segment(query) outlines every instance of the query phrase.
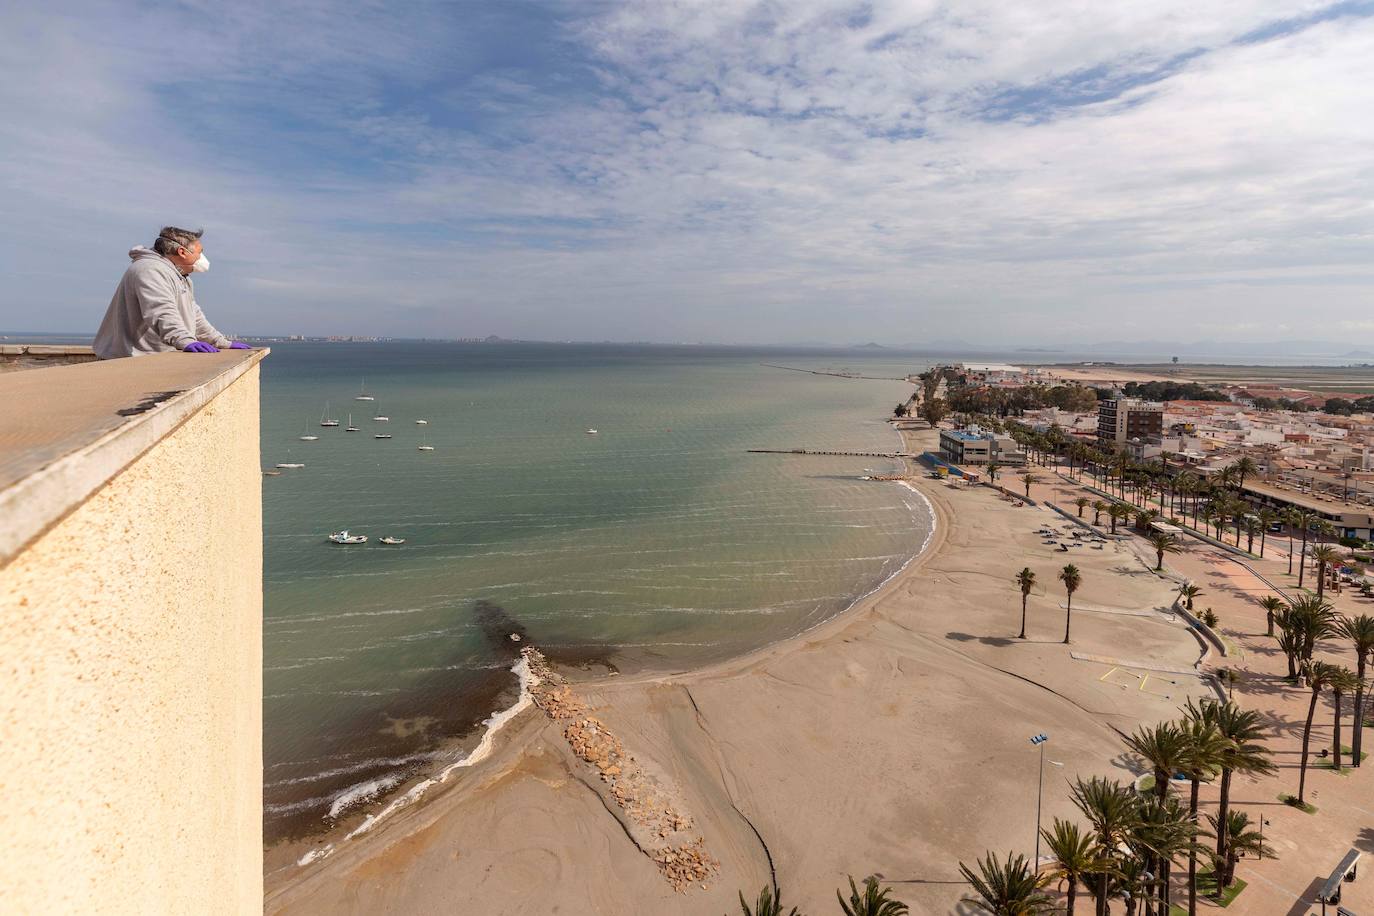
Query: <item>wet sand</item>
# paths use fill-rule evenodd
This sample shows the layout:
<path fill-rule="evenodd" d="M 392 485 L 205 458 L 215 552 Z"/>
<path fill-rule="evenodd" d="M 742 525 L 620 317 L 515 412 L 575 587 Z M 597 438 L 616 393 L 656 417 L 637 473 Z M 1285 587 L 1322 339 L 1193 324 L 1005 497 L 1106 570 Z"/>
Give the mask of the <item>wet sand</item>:
<path fill-rule="evenodd" d="M 720 665 L 681 675 L 597 678 L 573 685 L 573 692 L 691 822 L 679 839 L 698 838 L 719 867 L 706 880 L 677 891 L 644 849 L 656 842 L 619 806 L 598 766 L 577 755 L 565 734 L 568 723 L 530 707 L 501 732 L 491 756 L 374 829 L 305 867 L 293 864 L 305 847 L 282 847 L 269 854 L 266 910 L 271 913 L 406 913 L 440 911 L 525 914 L 710 913 L 737 909 L 736 890 L 751 896 L 775 874 L 790 906 L 827 907 L 847 875 L 880 874 L 916 912 L 951 912 L 963 894 L 956 865 L 989 849 L 1031 851 L 1038 757 L 1027 738 L 1048 732 L 1044 819 L 1071 815 L 1065 777 L 1098 773 L 1128 780 L 1143 768 L 1123 754 L 1118 731 L 1172 715 L 1187 696 L 1211 695 L 1211 688 L 1191 672 L 1203 649 L 1187 627 L 1169 612 L 1176 583 L 1153 573 L 1130 546 L 1112 541 L 1103 551 L 1047 545 L 1034 529 L 1072 525 L 1046 507 L 1016 507 L 989 488 L 951 485 L 921 477 L 912 483 L 933 505 L 938 525 L 926 551 L 886 586 L 839 617 L 803 635 Z M 1062 645 L 1065 612 L 1056 573 L 1067 561 L 1080 566 L 1084 583 L 1075 597 L 1072 646 Z M 1021 599 L 1011 576 L 1028 564 L 1041 582 L 1029 602 L 1028 640 L 1017 640 Z M 908 433 L 913 451 L 930 446 L 931 432 Z"/>

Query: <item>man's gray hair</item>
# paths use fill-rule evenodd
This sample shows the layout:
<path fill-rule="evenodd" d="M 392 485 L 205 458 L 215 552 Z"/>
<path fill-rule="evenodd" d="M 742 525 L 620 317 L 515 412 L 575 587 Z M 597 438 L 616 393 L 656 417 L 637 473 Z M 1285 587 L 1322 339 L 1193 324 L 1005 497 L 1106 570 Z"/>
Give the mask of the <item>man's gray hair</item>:
<path fill-rule="evenodd" d="M 173 253 L 179 248 L 190 248 L 203 234 L 204 229 L 191 230 L 168 226 L 161 229 L 153 247 L 156 252 L 164 256 Z"/>

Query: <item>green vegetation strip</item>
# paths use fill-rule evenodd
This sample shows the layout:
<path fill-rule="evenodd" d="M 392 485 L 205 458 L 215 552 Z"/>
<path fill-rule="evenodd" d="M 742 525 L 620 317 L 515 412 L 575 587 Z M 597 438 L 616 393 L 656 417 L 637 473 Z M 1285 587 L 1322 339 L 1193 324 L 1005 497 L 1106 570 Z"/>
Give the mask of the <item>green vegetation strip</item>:
<path fill-rule="evenodd" d="M 1215 891 L 1216 887 L 1214 878 L 1211 872 L 1198 872 L 1198 900 L 1217 905 L 1223 908 L 1227 907 L 1247 886 L 1247 882 L 1237 877 L 1231 886 L 1225 889 L 1219 901 L 1211 896 Z M 1188 908 L 1170 903 L 1170 916 L 1187 916 Z"/>
<path fill-rule="evenodd" d="M 1300 805 L 1297 802 L 1296 797 L 1288 794 L 1279 794 L 1278 800 L 1291 807 L 1296 808 L 1310 814 L 1315 814 L 1318 809 L 1310 803 L 1304 802 Z"/>

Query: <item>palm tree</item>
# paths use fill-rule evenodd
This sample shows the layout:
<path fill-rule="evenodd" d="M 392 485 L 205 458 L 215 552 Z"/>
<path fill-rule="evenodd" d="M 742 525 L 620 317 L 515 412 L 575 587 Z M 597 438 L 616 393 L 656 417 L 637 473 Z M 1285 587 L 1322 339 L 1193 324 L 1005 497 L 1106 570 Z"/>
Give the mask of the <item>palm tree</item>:
<path fill-rule="evenodd" d="M 1161 571 L 1165 553 L 1181 553 L 1183 548 L 1174 535 L 1170 533 L 1152 532 L 1145 537 L 1157 554 L 1156 571 Z"/>
<path fill-rule="evenodd" d="M 1341 769 L 1341 732 L 1342 696 L 1355 691 L 1361 685 L 1354 672 L 1342 666 L 1337 666 L 1328 683 L 1332 690 L 1334 715 L 1333 730 L 1333 765 L 1338 774 Z M 1359 722 L 1354 728 L 1359 729 Z"/>
<path fill-rule="evenodd" d="M 1024 485 L 1026 499 L 1029 499 L 1030 488 L 1033 483 L 1039 482 L 1040 478 L 1039 475 L 1030 472 L 1026 472 L 1020 475 Z"/>
<path fill-rule="evenodd" d="M 1067 902 L 1066 916 L 1073 916 L 1078 884 L 1088 882 L 1089 876 L 1103 871 L 1104 865 L 1103 859 L 1096 850 L 1092 836 L 1081 831 L 1077 824 L 1064 821 L 1056 817 L 1052 829 L 1041 829 L 1041 834 L 1055 860 L 1055 868 L 1051 875 L 1067 882 Z"/>
<path fill-rule="evenodd" d="M 1092 502 L 1091 507 L 1095 513 L 1093 522 L 1094 526 L 1100 525 L 1100 517 L 1103 512 L 1109 509 L 1109 504 L 1101 500 L 1096 500 Z"/>
<path fill-rule="evenodd" d="M 1305 563 L 1309 530 L 1317 520 L 1316 513 L 1306 510 L 1297 510 L 1295 515 L 1302 533 L 1302 544 L 1299 554 L 1298 572 L 1299 578 L 1297 587 L 1302 588 L 1303 584 Z"/>
<path fill-rule="evenodd" d="M 1293 569 L 1293 564 L 1295 532 L 1301 523 L 1301 510 L 1291 507 L 1280 511 L 1280 517 L 1287 529 L 1290 542 L 1288 554 L 1288 575 L 1292 575 Z"/>
<path fill-rule="evenodd" d="M 1229 470 L 1234 471 L 1236 476 L 1236 482 L 1235 486 L 1238 491 L 1243 490 L 1246 476 L 1258 473 L 1258 467 L 1255 461 L 1249 456 L 1242 456 L 1230 466 Z"/>
<path fill-rule="evenodd" d="M 1244 516 L 1243 523 L 1245 532 L 1247 539 L 1246 552 L 1254 553 L 1254 539 L 1256 534 L 1261 534 L 1263 530 L 1258 519 L 1248 514 Z"/>
<path fill-rule="evenodd" d="M 1100 777 L 1093 777 L 1086 782 L 1078 777 L 1071 789 L 1072 800 L 1089 821 L 1092 826 L 1098 849 L 1105 857 L 1111 857 L 1126 841 L 1140 818 L 1140 798 L 1134 791 L 1117 782 Z M 1097 916 L 1106 916 L 1107 911 L 1112 865 L 1107 863 L 1097 875 L 1096 906 Z"/>
<path fill-rule="evenodd" d="M 1189 583 L 1180 587 L 1180 595 L 1185 601 L 1185 608 L 1190 611 L 1194 609 L 1194 599 L 1202 593 L 1201 588 L 1195 584 Z"/>
<path fill-rule="evenodd" d="M 1301 638 L 1299 661 L 1311 661 L 1317 641 L 1334 635 L 1337 631 L 1338 617 L 1331 605 L 1318 596 L 1305 595 L 1294 600 L 1290 606 L 1290 621 L 1296 628 Z"/>
<path fill-rule="evenodd" d="M 1333 677 L 1337 677 L 1337 666 L 1318 661 L 1304 664 L 1304 673 L 1307 679 L 1311 693 L 1309 708 L 1303 732 L 1300 762 L 1300 780 L 1296 803 L 1300 806 L 1304 804 L 1305 786 L 1311 726 L 1320 694 Z"/>
<path fill-rule="evenodd" d="M 1355 691 L 1353 715 L 1354 717 L 1352 745 L 1352 765 L 1358 768 L 1361 764 L 1362 740 L 1365 718 L 1364 706 L 1365 696 L 1365 678 L 1368 659 L 1374 654 L 1374 617 L 1366 614 L 1345 618 L 1341 624 L 1341 633 L 1353 643 L 1357 658 L 1356 676 L 1358 681 Z"/>
<path fill-rule="evenodd" d="M 739 898 L 743 916 L 803 916 L 796 907 L 791 908 L 787 913 L 783 913 L 780 895 L 774 888 L 765 885 L 760 892 L 752 910 L 740 891 Z"/>
<path fill-rule="evenodd" d="M 1123 502 L 1117 502 L 1110 505 L 1107 511 L 1111 521 L 1111 533 L 1115 534 L 1117 530 L 1117 526 L 1120 521 L 1130 517 L 1133 511 L 1129 505 Z"/>
<path fill-rule="evenodd" d="M 847 904 L 838 889 L 837 894 L 843 913 L 847 916 L 906 916 L 909 911 L 906 905 L 898 901 L 889 899 L 891 888 L 880 888 L 877 879 L 871 876 L 866 879 L 864 885 L 864 894 L 860 894 L 851 875 L 848 880 L 851 888 L 851 894 Z"/>
<path fill-rule="evenodd" d="M 1265 609 L 1266 613 L 1266 622 L 1267 626 L 1266 635 L 1270 637 L 1274 636 L 1274 631 L 1275 615 L 1283 609 L 1285 605 L 1281 599 L 1274 595 L 1267 595 L 1259 600 L 1259 605 Z"/>
<path fill-rule="evenodd" d="M 1286 606 L 1275 613 L 1274 619 L 1280 633 L 1275 637 L 1279 647 L 1286 657 L 1288 670 L 1287 677 L 1294 681 L 1298 675 L 1298 664 L 1302 657 L 1303 635 L 1303 623 L 1300 616 L 1290 607 Z"/>
<path fill-rule="evenodd" d="M 1039 891 L 1047 879 L 1037 874 L 1023 855 L 1008 853 L 1005 864 L 1001 863 L 989 851 L 984 858 L 977 861 L 978 870 L 977 874 L 961 861 L 959 867 L 961 873 L 979 897 L 963 899 L 981 911 L 998 916 L 1032 916 L 1053 911 L 1052 903 L 1049 897 Z"/>
<path fill-rule="evenodd" d="M 1018 638 L 1026 639 L 1026 627 L 1027 605 L 1028 598 L 1036 581 L 1036 574 L 1026 566 L 1014 578 L 1020 589 L 1022 600 L 1022 609 L 1021 628 Z"/>
<path fill-rule="evenodd" d="M 1269 530 L 1280 518 L 1279 514 L 1274 510 L 1267 507 L 1263 507 L 1258 511 L 1257 516 L 1261 527 L 1260 532 L 1261 537 L 1260 544 L 1260 557 L 1263 558 L 1265 550 L 1266 537 Z"/>
<path fill-rule="evenodd" d="M 1081 520 L 1085 508 L 1089 505 L 1090 501 L 1087 497 L 1081 496 L 1075 499 L 1075 504 L 1078 510 L 1077 515 Z"/>
<path fill-rule="evenodd" d="M 1067 595 L 1066 610 L 1066 626 L 1064 643 L 1068 644 L 1070 640 L 1070 631 L 1072 596 L 1081 584 L 1081 573 L 1074 564 L 1067 564 L 1060 572 L 1058 577 L 1065 587 Z"/>
<path fill-rule="evenodd" d="M 1259 713 L 1241 709 L 1232 701 L 1221 702 L 1207 699 L 1199 707 L 1190 701 L 1185 707 L 1185 716 L 1212 725 L 1226 742 L 1220 751 L 1217 761 L 1221 775 L 1219 798 L 1219 815 L 1224 818 L 1229 809 L 1231 784 L 1234 773 L 1262 775 L 1277 771 L 1271 760 L 1272 752 L 1259 741 L 1264 736 Z M 1225 850 L 1219 846 L 1217 853 L 1222 856 Z"/>
<path fill-rule="evenodd" d="M 997 474 L 1001 467 L 999 463 L 995 461 L 991 461 L 987 466 L 987 471 L 991 482 L 995 483 L 996 481 Z"/>
<path fill-rule="evenodd" d="M 1322 544 L 1312 548 L 1309 555 L 1314 564 L 1318 570 L 1317 597 L 1322 597 L 1329 567 L 1334 568 L 1343 561 L 1344 557 L 1340 551 L 1329 545 Z"/>
<path fill-rule="evenodd" d="M 1146 912 L 1150 911 L 1149 890 L 1157 891 L 1160 912 L 1169 912 L 1169 882 L 1173 860 L 1189 848 L 1197 831 L 1187 812 L 1176 799 L 1152 797 L 1141 805 L 1139 822 L 1131 833 L 1128 844 L 1138 859 L 1143 861 L 1155 878 L 1145 886 L 1142 898 L 1146 905 Z"/>
<path fill-rule="evenodd" d="M 1223 838 L 1227 854 L 1223 857 L 1219 855 L 1214 863 L 1215 896 L 1220 898 L 1225 888 L 1234 883 L 1236 863 L 1243 854 L 1277 858 L 1276 852 L 1263 842 L 1262 832 L 1250 829 L 1251 825 L 1247 814 L 1243 812 L 1230 812 L 1224 818 L 1208 815 L 1208 821 L 1212 828 L 1210 835 Z"/>
<path fill-rule="evenodd" d="M 1196 894 L 1198 845 L 1197 840 L 1200 783 L 1211 778 L 1220 771 L 1230 741 L 1222 735 L 1213 722 L 1200 717 L 1185 717 L 1179 726 L 1186 745 L 1184 762 L 1182 768 L 1190 781 L 1189 817 L 1194 829 L 1189 845 L 1189 864 L 1188 879 L 1189 903 L 1188 910 L 1189 916 L 1196 916 Z"/>
<path fill-rule="evenodd" d="M 1161 723 L 1151 727 L 1140 727 L 1132 734 L 1125 737 L 1125 742 L 1128 748 L 1152 766 L 1155 779 L 1154 793 L 1161 801 L 1167 796 L 1170 778 L 1183 767 L 1188 746 L 1180 729 L 1172 723 Z"/>

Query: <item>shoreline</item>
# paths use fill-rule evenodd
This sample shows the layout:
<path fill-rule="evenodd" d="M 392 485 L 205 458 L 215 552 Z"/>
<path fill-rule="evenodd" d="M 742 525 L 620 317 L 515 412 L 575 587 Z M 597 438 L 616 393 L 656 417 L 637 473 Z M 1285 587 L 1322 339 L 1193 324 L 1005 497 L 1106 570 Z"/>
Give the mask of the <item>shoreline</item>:
<path fill-rule="evenodd" d="M 407 809 L 416 809 L 433 789 L 434 797 L 460 789 L 461 782 L 446 787 L 450 775 L 461 768 L 476 771 L 483 761 L 500 753 L 501 733 L 518 730 L 517 718 L 531 706 L 526 676 L 518 670 L 524 662 L 518 659 L 509 671 L 517 676 L 518 690 L 510 705 L 492 711 L 472 732 L 449 739 L 443 747 L 433 749 L 434 763 L 404 776 L 381 790 L 364 796 L 341 812 L 333 825 L 302 838 L 282 840 L 265 848 L 266 872 L 270 899 L 273 879 L 279 876 L 286 887 L 298 878 L 290 872 L 309 868 L 343 850 L 345 844 L 369 833 L 382 822 L 402 824 Z M 895 569 L 833 613 L 797 631 L 735 654 L 686 668 L 645 669 L 626 676 L 615 670 L 582 678 L 583 670 L 555 666 L 561 675 L 574 678 L 578 689 L 604 688 L 611 682 L 625 686 L 657 683 L 666 678 L 686 678 L 726 671 L 789 645 L 857 612 L 862 606 L 902 578 L 930 549 L 939 527 L 937 511 L 928 496 L 902 480 L 897 484 L 915 495 L 920 502 L 928 528 L 916 549 Z M 912 447 L 907 431 L 891 427 L 904 451 Z M 913 461 L 898 459 L 904 473 L 911 473 Z M 361 804 L 383 805 L 377 812 L 363 812 Z M 907 503 L 914 517 L 918 510 Z M 273 859 L 283 862 L 273 869 Z M 351 786 L 340 797 L 354 790 Z"/>
<path fill-rule="evenodd" d="M 733 909 L 737 889 L 750 895 L 774 873 L 789 899 L 827 900 L 846 875 L 882 874 L 916 911 L 948 909 L 958 892 L 956 863 L 1007 845 L 1007 834 L 1033 836 L 1034 794 L 1024 794 L 1024 729 L 1049 731 L 1066 773 L 1134 777 L 1121 759 L 1116 728 L 1174 711 L 1178 697 L 1204 689 L 1200 681 L 1180 675 L 1159 691 L 1114 682 L 1113 666 L 1074 659 L 1060 642 L 1064 615 L 1052 592 L 1032 597 L 1032 640 L 1008 639 L 1020 610 L 1009 577 L 1024 561 L 1040 567 L 1042 583 L 1054 584 L 1048 566 L 1064 556 L 1043 546 L 1032 526 L 1055 520 L 1049 509 L 1017 509 L 990 488 L 954 486 L 920 477 L 902 483 L 923 497 L 936 522 L 923 550 L 884 583 L 843 612 L 785 640 L 685 673 L 603 678 L 571 685 L 579 697 L 635 757 L 670 785 L 720 869 L 716 877 L 677 893 L 665 883 L 593 771 L 568 748 L 561 725 L 533 711 L 517 718 L 495 739 L 496 751 L 462 778 L 309 868 L 269 873 L 265 908 L 272 913 L 418 911 L 458 904 L 476 912 L 546 913 L 553 899 L 569 913 L 645 911 L 685 914 Z M 1075 613 L 1075 651 L 1107 656 L 1130 639 L 1135 657 L 1156 664 L 1191 665 L 1197 645 L 1186 627 L 1147 616 Z M 1084 606 L 1154 609 L 1172 600 L 1172 588 L 1114 545 L 1098 554 L 1073 556 L 1085 568 Z M 1064 792 L 1047 785 L 1046 816 L 1071 814 Z M 924 429 L 902 436 L 908 444 L 934 438 Z"/>

